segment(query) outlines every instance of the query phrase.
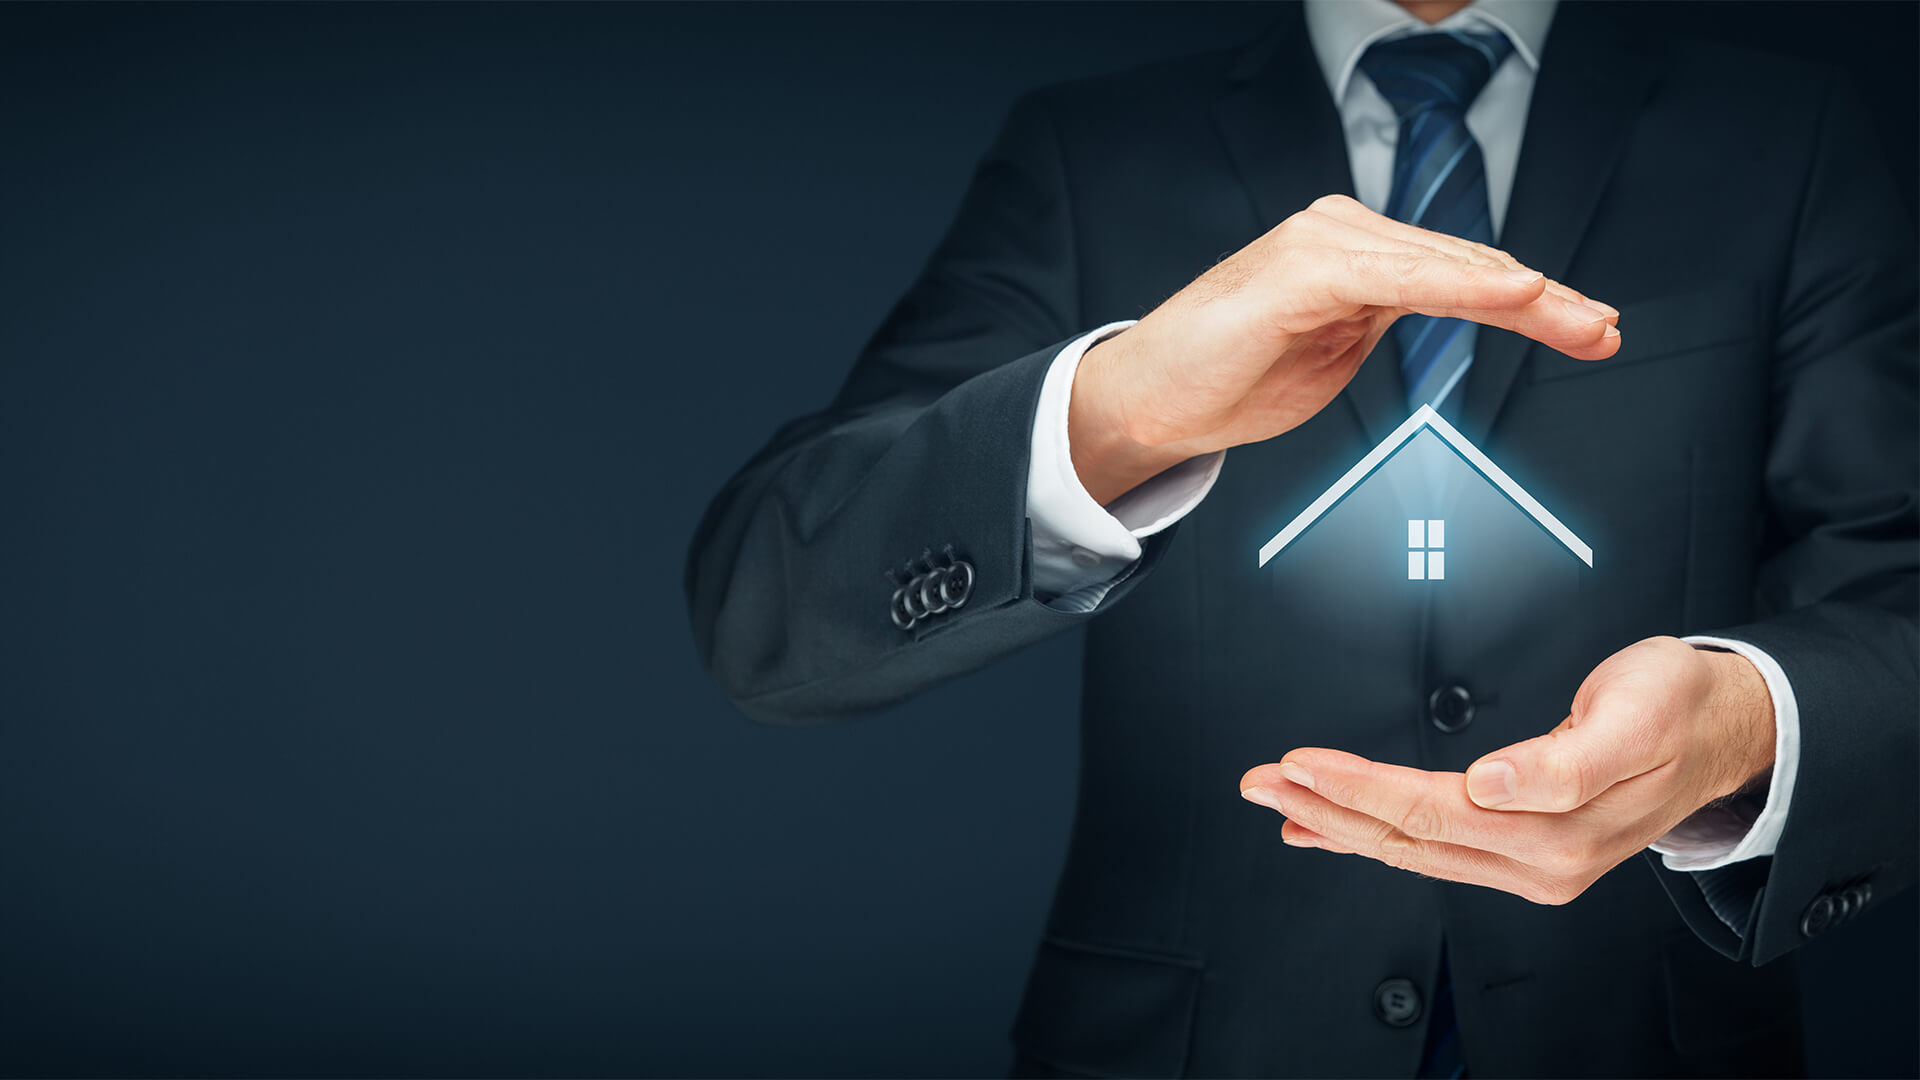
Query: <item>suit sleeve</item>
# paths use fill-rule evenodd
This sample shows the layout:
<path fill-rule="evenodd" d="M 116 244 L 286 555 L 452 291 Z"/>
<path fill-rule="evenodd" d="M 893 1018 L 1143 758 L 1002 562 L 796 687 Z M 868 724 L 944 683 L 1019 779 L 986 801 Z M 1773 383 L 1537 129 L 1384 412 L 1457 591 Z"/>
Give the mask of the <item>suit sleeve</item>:
<path fill-rule="evenodd" d="M 1084 614 L 1052 608 L 1034 598 L 1026 491 L 1036 402 L 1053 357 L 1082 332 L 1067 170 L 1056 128 L 1038 97 L 1017 103 L 980 166 L 949 230 L 923 271 L 861 354 L 829 407 L 785 425 L 715 496 L 691 543 L 684 582 L 697 650 L 728 697 L 752 718 L 773 722 L 830 721 L 882 707 L 1083 621 Z M 919 575 L 962 562 L 973 570 L 963 602 L 902 628 L 891 617 L 895 589 Z M 1142 579 L 1164 544 L 1149 544 L 1138 570 L 1115 588 L 1112 602 Z"/>
<path fill-rule="evenodd" d="M 1778 957 L 1912 884 L 1915 876 L 1916 816 L 1915 790 L 1920 588 L 1920 485 L 1917 481 L 1915 276 L 1912 228 L 1877 152 L 1862 101 L 1842 85 L 1826 95 L 1775 323 L 1775 366 L 1766 477 L 1767 507 L 1756 621 L 1712 633 L 1757 646 L 1778 661 L 1799 707 L 1800 753 L 1790 809 L 1774 855 L 1715 870 L 1682 874 L 1652 863 L 1689 925 L 1709 944 L 1731 957 L 1759 964 Z"/>

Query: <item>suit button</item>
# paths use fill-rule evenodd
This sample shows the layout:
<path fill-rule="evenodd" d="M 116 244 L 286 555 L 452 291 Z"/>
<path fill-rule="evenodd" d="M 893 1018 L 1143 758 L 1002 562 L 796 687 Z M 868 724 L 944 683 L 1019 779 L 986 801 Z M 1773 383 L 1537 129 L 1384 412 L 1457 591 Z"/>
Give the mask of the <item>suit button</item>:
<path fill-rule="evenodd" d="M 945 612 L 950 606 L 941 596 L 941 586 L 945 580 L 945 571 L 938 571 L 917 579 L 917 593 L 921 606 L 930 614 L 939 614 Z"/>
<path fill-rule="evenodd" d="M 903 586 L 895 589 L 892 595 L 890 607 L 890 614 L 893 622 L 899 629 L 906 630 L 911 628 L 917 620 L 913 616 L 906 602 L 907 587 Z"/>
<path fill-rule="evenodd" d="M 939 587 L 940 596 L 948 608 L 957 608 L 963 605 L 970 595 L 975 579 L 975 568 L 968 562 L 963 560 L 955 563 L 944 572 Z"/>
<path fill-rule="evenodd" d="M 1836 906 L 1832 896 L 1823 893 L 1810 903 L 1804 913 L 1800 925 L 1803 935 L 1810 939 L 1816 937 L 1830 927 L 1835 920 Z"/>
<path fill-rule="evenodd" d="M 1419 991 L 1412 981 L 1404 978 L 1393 978 L 1382 982 L 1376 989 L 1374 1002 L 1376 1014 L 1381 1021 L 1393 1027 L 1406 1027 L 1417 1021 L 1422 1013 L 1422 999 Z"/>
<path fill-rule="evenodd" d="M 1849 887 L 1842 892 L 1842 899 L 1847 909 L 1848 917 L 1856 916 L 1866 907 L 1871 894 L 1869 886 L 1862 884 Z"/>
<path fill-rule="evenodd" d="M 1428 700 L 1430 721 L 1442 732 L 1455 733 L 1469 726 L 1474 718 L 1475 708 L 1472 697 L 1465 688 L 1455 685 L 1434 690 Z"/>

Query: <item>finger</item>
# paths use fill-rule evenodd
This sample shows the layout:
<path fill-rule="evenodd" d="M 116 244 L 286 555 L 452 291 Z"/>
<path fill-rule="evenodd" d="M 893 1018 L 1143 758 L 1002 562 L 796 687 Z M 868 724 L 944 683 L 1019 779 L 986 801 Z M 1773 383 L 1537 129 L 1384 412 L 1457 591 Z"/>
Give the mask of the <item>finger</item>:
<path fill-rule="evenodd" d="M 1414 227 L 1383 217 L 1361 207 L 1358 219 L 1342 212 L 1336 203 L 1330 211 L 1320 210 L 1322 199 L 1297 219 L 1307 227 L 1313 240 L 1327 246 L 1352 250 L 1415 252 L 1496 269 L 1527 269 L 1500 261 L 1490 253 L 1451 236 Z"/>
<path fill-rule="evenodd" d="M 1312 208 L 1328 220 L 1338 222 L 1384 240 L 1444 251 L 1465 261 L 1505 269 L 1528 269 L 1507 253 L 1448 234 L 1422 228 L 1375 212 L 1348 196 L 1331 196 L 1315 202 Z M 1381 246 L 1377 244 L 1356 245 L 1362 248 Z"/>
<path fill-rule="evenodd" d="M 1300 257 L 1312 259 L 1306 284 L 1318 284 L 1339 301 L 1433 315 L 1452 315 L 1472 312 L 1521 311 L 1541 298 L 1547 290 L 1543 274 L 1472 262 L 1432 248 L 1377 239 L 1365 248 L 1336 243 L 1328 248 L 1301 250 Z M 1291 274 L 1299 268 L 1282 267 Z"/>
<path fill-rule="evenodd" d="M 1439 773 L 1374 762 L 1350 753 L 1322 748 L 1305 748 L 1289 752 L 1279 763 L 1250 770 L 1242 785 L 1273 785 L 1279 778 L 1293 782 L 1334 803 L 1385 823 L 1412 838 L 1488 850 L 1538 866 L 1564 843 L 1568 823 L 1556 816 L 1501 813 L 1478 806 L 1466 795 L 1465 778 L 1461 773 Z"/>
<path fill-rule="evenodd" d="M 1614 324 L 1615 317 L 1575 297 L 1574 292 L 1548 279 L 1542 295 L 1526 307 L 1511 311 L 1459 311 L 1422 313 L 1446 315 L 1514 331 L 1577 359 L 1591 361 L 1609 358 L 1617 352 L 1620 344 L 1620 332 Z"/>
<path fill-rule="evenodd" d="M 1620 312 L 1609 304 L 1593 299 L 1583 292 L 1549 277 L 1548 282 L 1549 292 L 1563 299 L 1577 302 L 1601 311 L 1609 324 L 1617 326 Z M 1471 241 L 1460 240 L 1461 243 L 1484 252 L 1510 269 L 1530 269 L 1504 251 Z"/>
<path fill-rule="evenodd" d="M 1335 804 L 1288 780 L 1279 780 L 1242 791 L 1260 791 L 1261 798 L 1249 798 L 1277 808 L 1298 826 L 1350 851 L 1400 869 L 1437 878 L 1495 888 L 1541 902 L 1552 893 L 1544 873 L 1496 853 L 1409 837 L 1380 821 Z"/>
<path fill-rule="evenodd" d="M 1290 276 L 1290 284 L 1304 284 L 1315 305 L 1335 310 L 1348 305 L 1385 307 L 1434 316 L 1455 317 L 1512 330 L 1577 358 L 1602 359 L 1617 351 L 1619 336 L 1602 311 L 1556 297 L 1547 290 L 1545 278 L 1532 271 L 1508 270 L 1406 252 L 1336 250 L 1297 254 L 1295 265 L 1280 270 Z"/>
<path fill-rule="evenodd" d="M 1549 733 L 1492 752 L 1468 767 L 1466 792 L 1477 805 L 1502 812 L 1525 811 L 1565 813 L 1585 805 L 1613 785 L 1659 768 L 1669 759 L 1662 744 L 1635 716 L 1620 706 L 1602 706 L 1578 719 L 1570 717 Z"/>
<path fill-rule="evenodd" d="M 1339 223 L 1364 234 L 1422 249 L 1443 251 L 1477 264 L 1519 271 L 1531 270 L 1509 253 L 1492 246 L 1411 225 L 1372 211 L 1356 200 L 1345 196 L 1329 196 L 1316 201 L 1312 207 L 1325 221 Z M 1548 278 L 1547 291 L 1562 299 L 1583 304 L 1601 312 L 1610 325 L 1617 325 L 1618 310 L 1560 282 Z M 1357 250 L 1381 247 L 1378 242 L 1351 245 Z"/>
<path fill-rule="evenodd" d="M 1291 846 L 1321 849 L 1338 854 L 1353 854 L 1352 851 L 1290 819 L 1284 819 L 1282 825 L 1282 839 Z"/>
<path fill-rule="evenodd" d="M 1561 282 L 1548 278 L 1548 291 L 1564 299 L 1582 303 L 1604 313 L 1610 325 L 1617 325 L 1619 311 L 1610 305 L 1593 299 L 1583 292 Z M 1510 269 L 1531 269 L 1503 250 L 1473 241 L 1452 237 L 1447 237 L 1457 243 L 1476 251 Z"/>
<path fill-rule="evenodd" d="M 1378 251 L 1421 255 L 1495 269 L 1533 274 L 1537 273 L 1503 252 L 1452 236 L 1409 226 L 1361 209 L 1386 228 L 1377 229 L 1363 227 L 1329 215 L 1302 215 L 1302 222 L 1309 232 L 1313 243 L 1349 251 Z M 1602 313 L 1609 325 L 1617 324 L 1618 312 L 1610 306 L 1591 300 L 1577 290 L 1549 278 L 1546 282 L 1546 292 L 1563 300 L 1584 304 Z"/>

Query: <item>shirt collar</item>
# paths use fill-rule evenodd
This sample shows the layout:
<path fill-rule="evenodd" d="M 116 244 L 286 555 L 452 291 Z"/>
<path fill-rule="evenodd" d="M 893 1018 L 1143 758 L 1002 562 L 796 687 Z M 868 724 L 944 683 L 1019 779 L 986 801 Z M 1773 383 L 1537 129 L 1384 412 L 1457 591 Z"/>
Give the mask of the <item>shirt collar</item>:
<path fill-rule="evenodd" d="M 1390 0 L 1304 0 L 1305 17 L 1311 45 L 1336 103 L 1343 100 L 1353 73 L 1367 48 L 1377 41 L 1434 29 L 1499 30 L 1514 46 L 1514 54 L 1535 73 L 1558 0 L 1478 0 L 1431 27 Z"/>

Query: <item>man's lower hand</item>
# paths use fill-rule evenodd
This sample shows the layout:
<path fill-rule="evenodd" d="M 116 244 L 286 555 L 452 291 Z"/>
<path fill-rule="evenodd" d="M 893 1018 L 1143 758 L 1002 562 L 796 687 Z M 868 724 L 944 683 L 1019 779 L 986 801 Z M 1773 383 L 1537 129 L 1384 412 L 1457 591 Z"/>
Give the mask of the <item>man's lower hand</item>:
<path fill-rule="evenodd" d="M 1738 654 L 1698 650 L 1674 638 L 1654 638 L 1632 645 L 1604 661 L 1581 685 L 1568 718 L 1553 731 L 1488 754 L 1462 774 L 1430 772 L 1377 763 L 1333 749 L 1303 748 L 1247 772 L 1240 783 L 1243 796 L 1286 815 L 1281 834 L 1288 844 L 1364 856 L 1423 875 L 1492 887 L 1544 904 L 1563 904 L 1580 895 L 1607 871 L 1650 845 L 1699 808 L 1757 784 L 1774 762 L 1774 724 L 1771 697 L 1759 672 Z"/>

